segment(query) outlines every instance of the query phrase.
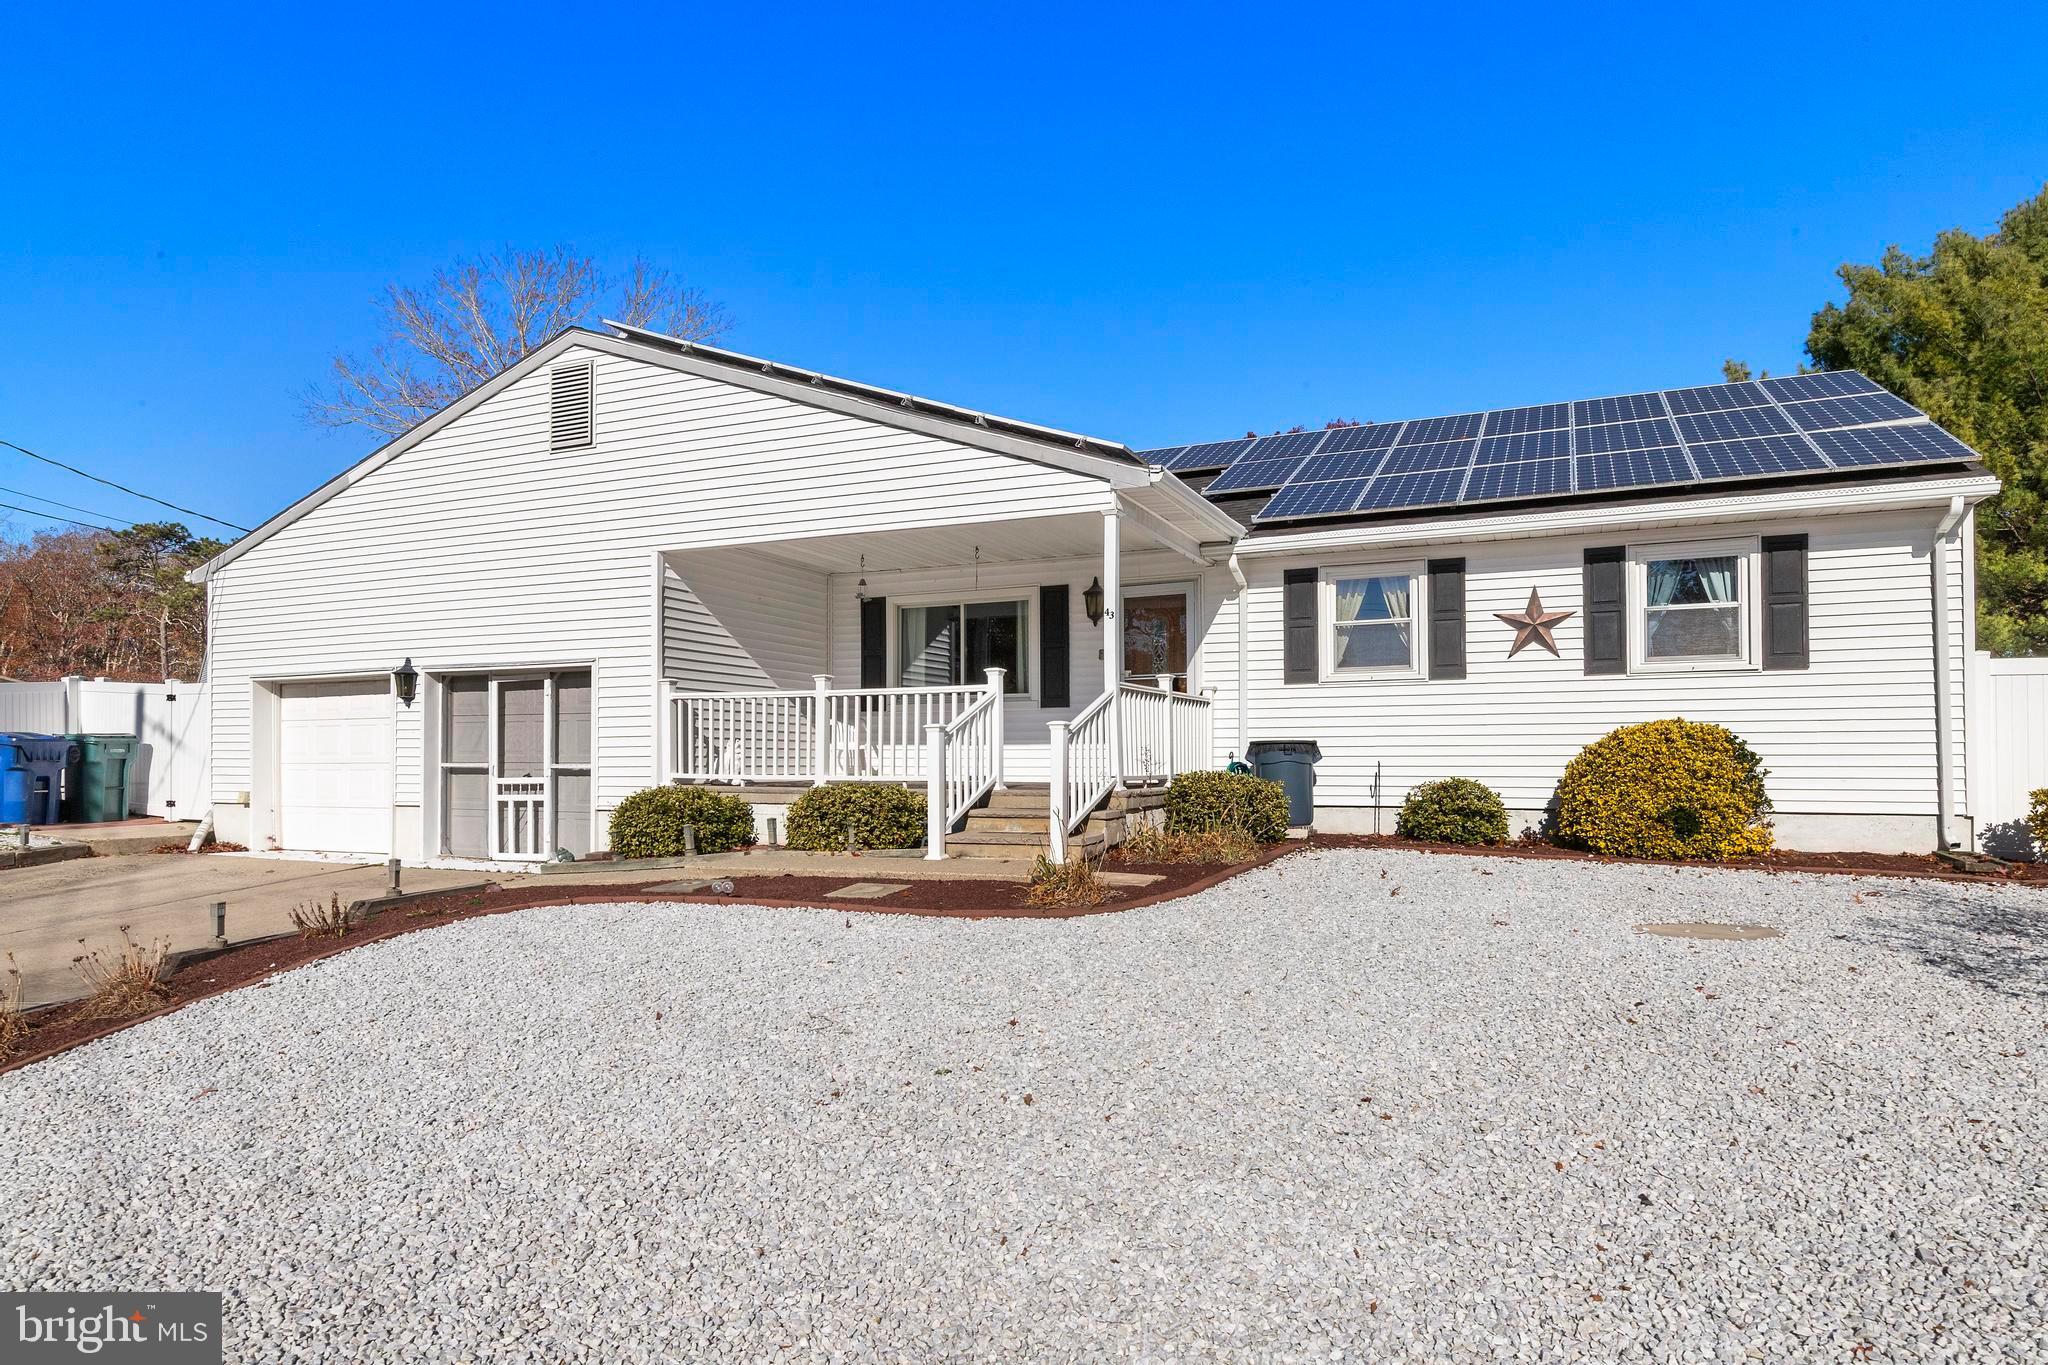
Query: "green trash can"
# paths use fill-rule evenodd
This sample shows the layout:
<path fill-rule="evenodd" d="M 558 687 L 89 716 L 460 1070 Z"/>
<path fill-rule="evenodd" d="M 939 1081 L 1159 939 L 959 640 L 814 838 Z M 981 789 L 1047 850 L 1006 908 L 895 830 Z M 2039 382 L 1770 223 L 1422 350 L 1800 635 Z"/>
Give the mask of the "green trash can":
<path fill-rule="evenodd" d="M 128 813 L 128 790 L 130 769 L 139 741 L 132 735 L 72 734 L 65 737 L 77 743 L 80 756 L 75 778 L 64 795 L 64 811 L 67 821 L 92 823 L 127 819 Z"/>
<path fill-rule="evenodd" d="M 1314 764 L 1320 757 L 1319 746 L 1312 740 L 1254 741 L 1249 747 L 1249 756 L 1255 774 L 1261 778 L 1279 781 L 1286 790 L 1290 808 L 1289 821 L 1291 827 L 1307 827 L 1313 823 Z"/>

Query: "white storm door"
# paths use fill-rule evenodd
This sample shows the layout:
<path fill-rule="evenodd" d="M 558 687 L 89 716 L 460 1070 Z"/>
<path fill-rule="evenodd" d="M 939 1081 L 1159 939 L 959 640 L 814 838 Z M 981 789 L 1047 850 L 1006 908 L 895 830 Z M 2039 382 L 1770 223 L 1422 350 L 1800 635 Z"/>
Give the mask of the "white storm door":
<path fill-rule="evenodd" d="M 391 846 L 392 804 L 392 701 L 388 679 L 284 684 L 279 693 L 279 844 L 288 850 L 388 854 Z"/>
<path fill-rule="evenodd" d="M 552 679 L 547 677 L 494 678 L 491 683 L 491 852 L 494 859 L 540 861 L 550 855 L 553 823 L 549 811 Z"/>

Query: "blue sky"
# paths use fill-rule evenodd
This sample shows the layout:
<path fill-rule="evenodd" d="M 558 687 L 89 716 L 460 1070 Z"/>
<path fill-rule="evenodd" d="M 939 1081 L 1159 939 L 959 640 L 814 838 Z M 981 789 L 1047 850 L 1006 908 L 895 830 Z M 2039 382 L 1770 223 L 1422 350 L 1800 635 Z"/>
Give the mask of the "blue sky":
<path fill-rule="evenodd" d="M 0 437 L 250 526 L 379 443 L 305 427 L 298 399 L 336 351 L 366 348 L 381 286 L 500 245 L 568 244 L 604 259 L 646 253 L 724 302 L 736 349 L 1145 446 L 1352 417 L 1380 420 L 1714 380 L 1725 355 L 1789 370 L 1838 265 L 1960 225 L 1979 232 L 2048 179 L 2048 17 L 1884 6 L 1586 10 L 1469 6 L 1439 17 L 1395 8 L 838 7 L 535 7 L 272 7 L 239 11 L 100 5 L 85 26 L 33 7 L 11 17 L 0 194 Z M 0 450 L 0 484 L 132 520 L 151 507 Z M 16 535 L 42 523 L 5 512 Z"/>

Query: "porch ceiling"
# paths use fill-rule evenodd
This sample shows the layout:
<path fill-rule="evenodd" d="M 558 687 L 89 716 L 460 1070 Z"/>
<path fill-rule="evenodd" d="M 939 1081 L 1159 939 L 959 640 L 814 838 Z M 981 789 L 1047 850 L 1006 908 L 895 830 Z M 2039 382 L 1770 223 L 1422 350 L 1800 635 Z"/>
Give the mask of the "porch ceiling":
<path fill-rule="evenodd" d="M 735 547 L 809 570 L 831 573 L 854 572 L 864 563 L 869 571 L 942 568 L 976 563 L 989 564 L 1101 556 L 1102 550 L 1102 517 L 1096 512 L 1061 516 L 777 540 Z M 1143 526 L 1127 518 L 1122 529 L 1123 552 L 1168 548 Z"/>

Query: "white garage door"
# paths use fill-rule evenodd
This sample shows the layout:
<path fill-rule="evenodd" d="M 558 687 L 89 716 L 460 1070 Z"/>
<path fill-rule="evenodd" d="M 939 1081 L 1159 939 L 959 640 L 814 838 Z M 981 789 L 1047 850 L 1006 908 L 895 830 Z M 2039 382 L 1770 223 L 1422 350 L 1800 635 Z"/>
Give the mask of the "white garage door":
<path fill-rule="evenodd" d="M 291 684 L 282 688 L 280 702 L 280 843 L 287 849 L 388 854 L 391 836 L 391 700 L 386 679 L 362 681 Z"/>

